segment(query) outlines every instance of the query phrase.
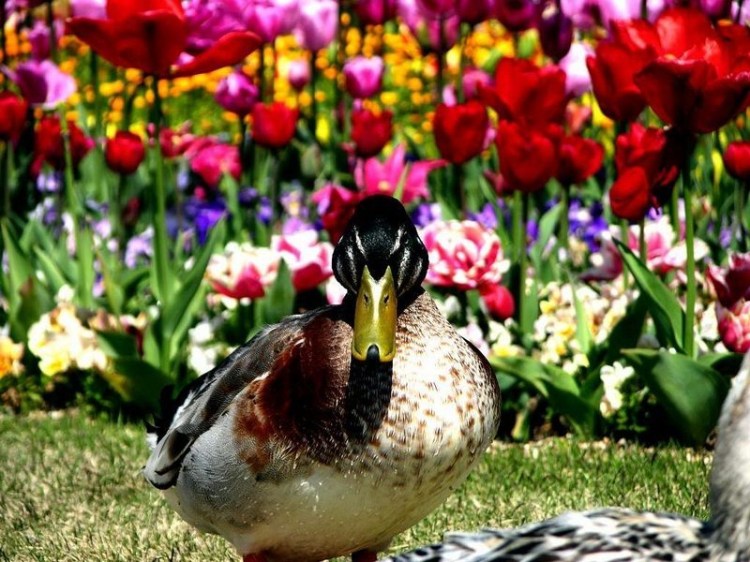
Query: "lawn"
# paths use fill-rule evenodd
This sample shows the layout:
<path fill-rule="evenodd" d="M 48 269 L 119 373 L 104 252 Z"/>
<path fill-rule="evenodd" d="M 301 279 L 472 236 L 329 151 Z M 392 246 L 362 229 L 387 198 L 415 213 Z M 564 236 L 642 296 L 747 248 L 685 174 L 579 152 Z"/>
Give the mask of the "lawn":
<path fill-rule="evenodd" d="M 142 427 L 92 420 L 80 415 L 67 413 L 60 416 L 0 417 L 0 561 L 204 561 L 236 560 L 234 553 L 222 539 L 194 532 L 168 508 L 158 492 L 147 485 L 139 473 L 147 455 Z M 495 444 L 462 488 L 431 516 L 394 540 L 393 551 L 437 540 L 445 530 L 474 529 L 484 526 L 514 526 L 571 509 L 581 509 L 602 505 L 617 505 L 656 510 L 676 511 L 698 517 L 707 516 L 707 483 L 710 455 L 672 446 L 652 449 L 631 445 L 596 443 L 590 444 L 565 439 L 523 445 Z"/>

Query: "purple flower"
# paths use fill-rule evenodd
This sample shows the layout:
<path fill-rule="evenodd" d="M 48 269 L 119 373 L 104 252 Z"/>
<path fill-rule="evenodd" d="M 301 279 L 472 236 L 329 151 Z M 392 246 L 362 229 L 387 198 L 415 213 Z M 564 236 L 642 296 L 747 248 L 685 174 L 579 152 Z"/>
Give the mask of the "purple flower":
<path fill-rule="evenodd" d="M 560 61 L 559 66 L 566 74 L 566 93 L 576 98 L 586 92 L 591 90 L 591 79 L 586 62 L 586 58 L 593 55 L 593 50 L 588 45 L 578 42 L 571 46 L 566 56 Z"/>
<path fill-rule="evenodd" d="M 293 189 L 283 194 L 280 199 L 281 204 L 286 214 L 292 218 L 305 219 L 309 216 L 309 211 L 305 204 L 304 194 L 301 188 L 297 189 Z"/>
<path fill-rule="evenodd" d="M 193 223 L 197 239 L 200 245 L 205 243 L 209 232 L 220 220 L 228 216 L 227 208 L 223 199 L 219 198 L 207 201 L 200 200 L 194 197 L 186 201 L 184 208 L 184 213 L 186 218 Z"/>
<path fill-rule="evenodd" d="M 338 27 L 338 3 L 334 0 L 306 0 L 299 5 L 299 18 L 296 30 L 297 39 L 301 46 L 312 51 L 317 51 L 329 45 L 337 33 Z"/>
<path fill-rule="evenodd" d="M 49 169 L 40 173 L 37 178 L 36 183 L 37 190 L 41 193 L 49 194 L 54 193 L 58 193 L 62 187 L 63 183 L 63 176 L 62 172 Z"/>
<path fill-rule="evenodd" d="M 258 35 L 267 43 L 272 43 L 278 36 L 290 31 L 297 22 L 299 15 L 299 0 L 255 0 L 249 13 L 247 21 L 248 28 Z"/>
<path fill-rule="evenodd" d="M 469 218 L 481 224 L 489 230 L 495 230 L 497 227 L 497 218 L 494 206 L 490 203 L 486 203 L 478 213 L 469 213 Z"/>
<path fill-rule="evenodd" d="M 239 204 L 243 207 L 251 207 L 258 202 L 259 198 L 259 194 L 256 188 L 250 187 L 244 187 L 239 190 L 238 197 Z"/>
<path fill-rule="evenodd" d="M 150 263 L 153 255 L 153 230 L 150 225 L 144 232 L 129 239 L 125 248 L 124 261 L 126 265 L 130 270 L 140 265 L 144 265 Z"/>
<path fill-rule="evenodd" d="M 253 83 L 252 78 L 240 70 L 235 70 L 220 81 L 214 94 L 214 98 L 223 109 L 241 116 L 248 115 L 259 98 L 259 91 L 257 86 Z"/>
<path fill-rule="evenodd" d="M 263 195 L 260 199 L 259 206 L 257 212 L 256 217 L 259 221 L 265 225 L 269 225 L 273 217 L 273 206 L 269 198 Z"/>
<path fill-rule="evenodd" d="M 580 239 L 586 242 L 591 252 L 599 252 L 602 238 L 602 233 L 609 231 L 609 226 L 603 215 L 603 205 L 597 201 L 590 208 L 586 208 L 579 199 L 573 199 L 570 203 L 568 215 L 569 219 L 569 232 Z"/>
<path fill-rule="evenodd" d="M 232 0 L 189 0 L 184 6 L 185 17 L 187 24 L 188 32 L 187 53 L 195 54 L 205 51 L 221 37 L 232 31 L 245 31 L 245 14 L 239 3 Z"/>
<path fill-rule="evenodd" d="M 40 105 L 46 109 L 52 109 L 58 104 L 63 102 L 76 91 L 76 83 L 74 78 L 60 70 L 53 62 L 48 60 L 36 61 L 31 60 L 19 64 L 15 71 L 6 68 L 5 72 L 18 86 L 25 99 L 32 105 Z"/>
<path fill-rule="evenodd" d="M 345 79 L 346 90 L 352 97 L 360 99 L 368 98 L 376 94 L 381 90 L 384 70 L 384 65 L 382 57 L 369 57 L 357 56 L 348 60 L 343 67 L 343 72 Z"/>
<path fill-rule="evenodd" d="M 442 220 L 442 212 L 439 203 L 421 203 L 416 206 L 411 215 L 412 221 L 418 228 L 422 228 L 437 220 Z"/>
<path fill-rule="evenodd" d="M 51 50 L 50 47 L 50 30 L 47 24 L 41 20 L 36 19 L 28 35 L 29 41 L 31 45 L 32 58 L 37 61 L 41 61 L 49 58 Z M 64 26 L 61 20 L 55 20 L 54 24 L 56 37 L 58 40 L 64 34 Z"/>

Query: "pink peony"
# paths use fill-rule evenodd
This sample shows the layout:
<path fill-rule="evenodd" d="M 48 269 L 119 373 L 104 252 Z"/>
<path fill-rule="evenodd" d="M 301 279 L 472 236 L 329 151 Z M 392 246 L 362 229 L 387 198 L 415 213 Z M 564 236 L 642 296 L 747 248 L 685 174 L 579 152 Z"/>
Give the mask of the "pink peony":
<path fill-rule="evenodd" d="M 277 252 L 268 248 L 254 247 L 249 244 L 238 244 L 231 241 L 227 246 L 224 253 L 212 255 L 206 270 L 206 278 L 216 292 L 232 299 L 256 299 L 264 296 L 266 291 L 275 281 L 277 274 L 280 258 Z"/>
<path fill-rule="evenodd" d="M 421 237 L 428 251 L 430 264 L 426 278 L 427 282 L 437 286 L 456 288 L 460 290 L 478 289 L 482 291 L 498 284 L 509 263 L 503 257 L 500 240 L 495 232 L 474 221 L 434 221 L 421 231 Z"/>
<path fill-rule="evenodd" d="M 319 241 L 318 234 L 316 230 L 302 230 L 291 234 L 273 236 L 271 245 L 274 250 L 279 253 L 291 271 L 293 283 L 296 291 L 300 292 L 313 289 L 332 276 L 331 261 L 334 247 L 329 243 Z"/>

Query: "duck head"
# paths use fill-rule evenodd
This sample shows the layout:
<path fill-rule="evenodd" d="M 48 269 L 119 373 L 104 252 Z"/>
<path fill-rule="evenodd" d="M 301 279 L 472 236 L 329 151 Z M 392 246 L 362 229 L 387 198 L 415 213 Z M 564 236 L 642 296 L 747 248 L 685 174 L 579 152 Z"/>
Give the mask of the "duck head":
<path fill-rule="evenodd" d="M 409 303 L 418 292 L 427 272 L 428 254 L 414 226 L 401 203 L 394 198 L 379 195 L 366 198 L 358 205 L 333 254 L 333 271 L 336 278 L 348 291 L 347 298 L 354 302 L 354 333 L 352 347 L 353 358 L 362 361 L 387 363 L 392 361 L 396 353 L 395 344 L 396 325 L 399 308 Z"/>

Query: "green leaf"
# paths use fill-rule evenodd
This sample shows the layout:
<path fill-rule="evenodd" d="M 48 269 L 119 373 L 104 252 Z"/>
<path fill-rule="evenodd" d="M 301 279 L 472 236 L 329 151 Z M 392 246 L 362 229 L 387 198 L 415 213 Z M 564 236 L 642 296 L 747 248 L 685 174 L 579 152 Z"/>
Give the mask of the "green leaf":
<path fill-rule="evenodd" d="M 115 359 L 120 358 L 138 358 L 137 345 L 135 338 L 128 334 L 122 332 L 106 331 L 97 331 L 96 333 L 98 342 L 101 349 L 107 356 Z"/>
<path fill-rule="evenodd" d="M 39 266 L 43 273 L 49 285 L 50 290 L 53 294 L 57 294 L 61 287 L 67 284 L 70 284 L 72 280 L 66 278 L 64 273 L 60 268 L 57 261 L 50 256 L 46 251 L 39 247 L 35 247 L 34 250 Z"/>
<path fill-rule="evenodd" d="M 657 334 L 662 344 L 676 349 L 680 351 L 684 351 L 684 335 L 685 313 L 675 295 L 655 274 L 651 272 L 629 248 L 619 240 L 614 239 L 625 264 L 632 274 L 641 291 L 649 301 L 649 310 L 657 328 Z"/>
<path fill-rule="evenodd" d="M 95 277 L 93 246 L 93 236 L 91 230 L 86 226 L 78 226 L 78 231 L 76 234 L 76 257 L 79 272 L 76 289 L 78 301 L 79 305 L 90 309 L 94 307 L 93 288 Z"/>
<path fill-rule="evenodd" d="M 588 312 L 583 305 L 577 294 L 577 285 L 569 274 L 569 282 L 576 312 L 576 337 L 581 353 L 588 355 L 593 344 L 594 339 L 590 329 Z"/>
<path fill-rule="evenodd" d="M 276 280 L 270 289 L 260 302 L 262 309 L 262 320 L 265 325 L 275 324 L 293 312 L 294 306 L 295 291 L 293 286 L 291 273 L 283 258 L 280 262 Z M 254 326 L 255 331 L 263 326 Z"/>
<path fill-rule="evenodd" d="M 663 351 L 635 349 L 623 351 L 623 354 L 643 379 L 666 412 L 673 426 L 685 440 L 694 445 L 701 445 L 716 424 L 724 400 L 730 385 L 729 380 L 710 367 L 681 354 L 674 354 Z"/>
<path fill-rule="evenodd" d="M 20 299 L 19 291 L 21 287 L 29 278 L 34 276 L 34 269 L 32 265 L 21 248 L 16 237 L 11 234 L 11 228 L 6 218 L 0 224 L 2 233 L 5 251 L 8 257 L 8 293 L 6 296 L 9 302 L 11 308 L 17 305 Z"/>
<path fill-rule="evenodd" d="M 147 409 L 152 412 L 157 412 L 159 408 L 159 400 L 162 389 L 173 381 L 160 370 L 152 365 L 138 358 L 122 357 L 114 360 L 113 369 L 100 374 L 120 396 L 126 401 Z"/>
<path fill-rule="evenodd" d="M 580 396 L 579 388 L 573 377 L 561 369 L 550 365 L 546 365 L 526 357 L 518 357 L 498 358 L 494 357 L 490 361 L 496 371 L 515 377 L 536 389 L 541 395 L 547 399 L 552 409 L 557 413 L 565 417 L 578 434 L 586 436 L 592 436 L 598 413 L 595 407 Z"/>

